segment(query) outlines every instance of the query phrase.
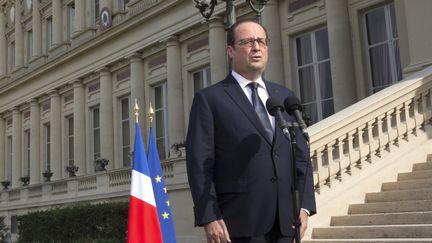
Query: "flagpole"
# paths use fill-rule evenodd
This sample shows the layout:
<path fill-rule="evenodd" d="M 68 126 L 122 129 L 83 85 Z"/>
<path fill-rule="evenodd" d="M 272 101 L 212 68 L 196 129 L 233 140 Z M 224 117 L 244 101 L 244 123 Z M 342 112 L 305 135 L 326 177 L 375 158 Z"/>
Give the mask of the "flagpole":
<path fill-rule="evenodd" d="M 140 108 L 138 106 L 137 99 L 135 99 L 135 106 L 134 104 L 135 115 L 136 123 L 140 122 L 139 121 L 139 110 Z"/>
<path fill-rule="evenodd" d="M 153 122 L 155 113 L 151 103 L 150 101 L 149 111 L 148 118 L 149 116 L 150 123 L 150 127 L 153 127 Z"/>

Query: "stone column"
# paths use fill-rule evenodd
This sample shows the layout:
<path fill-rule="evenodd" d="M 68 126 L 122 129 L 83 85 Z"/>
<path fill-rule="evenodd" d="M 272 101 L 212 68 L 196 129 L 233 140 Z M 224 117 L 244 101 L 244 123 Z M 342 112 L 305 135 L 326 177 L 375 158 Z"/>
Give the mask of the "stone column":
<path fill-rule="evenodd" d="M 30 184 L 37 184 L 41 182 L 41 176 L 42 170 L 41 171 L 40 149 L 40 143 L 41 139 L 40 134 L 40 107 L 39 103 L 37 99 L 32 99 L 30 102 Z"/>
<path fill-rule="evenodd" d="M 168 117 L 166 118 L 168 121 L 168 126 L 169 146 L 174 143 L 177 143 L 185 140 L 185 133 L 183 101 L 183 94 L 181 64 L 181 58 L 180 45 L 177 38 L 173 36 L 168 39 L 167 44 L 167 83 Z"/>
<path fill-rule="evenodd" d="M 113 86 L 111 77 L 111 73 L 108 68 L 103 68 L 100 72 L 100 117 L 101 147 L 101 157 L 109 160 L 107 167 L 107 169 L 111 169 L 115 167 L 114 164 L 114 142 L 113 109 Z"/>
<path fill-rule="evenodd" d="M 63 24 L 62 17 L 62 1 L 52 1 L 52 9 L 53 29 L 53 46 L 57 46 L 62 44 L 63 40 L 63 33 L 62 22 Z"/>
<path fill-rule="evenodd" d="M 85 136 L 86 132 L 85 117 L 85 93 L 84 86 L 80 80 L 76 80 L 73 85 L 73 93 L 74 101 L 73 110 L 74 128 L 73 126 L 74 142 L 73 146 L 74 148 L 74 164 L 79 167 L 77 175 L 82 175 L 86 174 L 86 140 Z"/>
<path fill-rule="evenodd" d="M 226 49 L 226 37 L 223 19 L 222 17 L 217 16 L 210 19 L 209 28 L 209 36 L 210 58 L 211 81 L 213 84 L 225 78 L 228 72 L 227 58 Z"/>
<path fill-rule="evenodd" d="M 16 187 L 20 186 L 21 168 L 21 153 L 22 151 L 21 144 L 22 118 L 21 111 L 20 111 L 18 106 L 13 109 L 12 116 L 12 170 L 11 186 Z"/>
<path fill-rule="evenodd" d="M 32 54 L 33 58 L 38 57 L 42 55 L 42 29 L 41 18 L 41 14 L 39 10 L 40 6 L 40 0 L 33 0 L 32 15 L 32 25 L 33 45 L 33 52 Z"/>
<path fill-rule="evenodd" d="M 6 30 L 6 19 L 5 10 L 4 8 L 0 6 L 0 53 L 4 53 L 0 56 L 0 78 L 8 73 L 7 72 L 7 49 Z"/>
<path fill-rule="evenodd" d="M 280 19 L 279 8 L 279 1 L 274 0 L 270 0 L 267 4 L 264 11 L 262 13 L 262 24 L 267 30 L 270 41 L 268 48 L 268 52 L 269 58 L 266 70 L 265 69 L 264 77 L 268 80 L 283 85 L 285 84 L 284 75 L 284 64 L 282 48 L 281 35 Z"/>
<path fill-rule="evenodd" d="M 21 1 L 15 1 L 15 62 L 14 66 L 15 68 L 19 68 L 23 66 L 24 64 L 24 54 L 23 49 L 24 51 L 23 36 L 23 27 L 21 23 L 21 12 L 22 6 Z"/>
<path fill-rule="evenodd" d="M 140 113 L 139 122 L 141 131 L 143 138 L 145 138 L 144 134 L 145 134 L 146 128 L 145 124 L 146 119 L 144 95 L 144 74 L 143 61 L 140 54 L 136 53 L 130 57 L 131 78 L 130 76 L 131 82 L 131 98 L 130 105 L 133 107 L 135 103 L 135 100 L 137 100 L 137 103 L 140 109 Z M 135 116 L 132 112 L 130 115 L 131 120 L 135 120 Z M 135 129 L 132 129 L 131 137 L 135 137 Z M 132 111 L 134 109 L 129 109 Z"/>
<path fill-rule="evenodd" d="M 75 24 L 74 22 L 75 28 L 74 32 L 76 33 L 80 33 L 84 31 L 85 31 L 86 25 L 86 18 L 85 5 L 86 0 L 75 0 Z"/>
<path fill-rule="evenodd" d="M 3 118 L 3 115 L 0 115 L 0 179 L 1 181 L 6 180 L 6 176 L 5 149 L 5 122 Z"/>
<path fill-rule="evenodd" d="M 62 178 L 63 168 L 62 168 L 61 137 L 61 108 L 60 97 L 57 90 L 53 90 L 50 94 L 50 120 L 51 150 L 50 148 L 51 172 L 53 173 L 52 180 L 57 180 Z"/>
<path fill-rule="evenodd" d="M 353 57 L 353 51 L 351 43 L 350 24 L 347 5 L 347 1 L 343 0 L 334 0 L 326 2 L 328 35 L 329 43 L 331 65 L 332 83 L 335 113 L 356 102 L 357 98 L 356 91 L 356 87 Z"/>

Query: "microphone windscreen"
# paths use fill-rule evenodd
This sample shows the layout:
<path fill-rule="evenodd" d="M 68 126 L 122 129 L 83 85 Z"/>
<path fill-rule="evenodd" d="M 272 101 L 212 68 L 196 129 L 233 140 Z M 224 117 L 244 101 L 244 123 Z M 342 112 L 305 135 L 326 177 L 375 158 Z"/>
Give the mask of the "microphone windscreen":
<path fill-rule="evenodd" d="M 288 96 L 284 101 L 284 105 L 287 112 L 291 114 L 294 110 L 297 110 L 302 111 L 302 107 L 300 103 L 300 101 L 297 97 L 293 95 L 294 96 Z"/>
<path fill-rule="evenodd" d="M 273 97 L 269 97 L 266 102 L 266 107 L 270 115 L 274 116 L 276 111 L 279 109 L 282 113 L 284 110 L 284 108 L 282 102 L 277 98 Z"/>

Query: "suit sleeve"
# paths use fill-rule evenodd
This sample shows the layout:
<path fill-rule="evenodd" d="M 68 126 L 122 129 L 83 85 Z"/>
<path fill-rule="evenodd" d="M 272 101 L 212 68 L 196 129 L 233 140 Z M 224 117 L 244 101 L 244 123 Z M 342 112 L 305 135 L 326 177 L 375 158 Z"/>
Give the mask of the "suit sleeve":
<path fill-rule="evenodd" d="M 314 188 L 313 175 L 313 169 L 310 157 L 309 147 L 307 142 L 300 130 L 296 128 L 297 150 L 296 158 L 297 164 L 297 174 L 298 184 L 300 195 L 300 208 L 304 208 L 310 211 L 310 215 L 316 214 L 316 205 Z"/>
<path fill-rule="evenodd" d="M 214 182 L 214 175 L 213 173 L 215 161 L 214 150 L 214 124 L 213 115 L 207 100 L 201 92 L 195 94 L 191 110 L 186 145 L 186 158 L 188 178 L 194 204 L 195 226 L 201 226 L 212 221 L 217 220 L 222 218 L 217 199 Z"/>

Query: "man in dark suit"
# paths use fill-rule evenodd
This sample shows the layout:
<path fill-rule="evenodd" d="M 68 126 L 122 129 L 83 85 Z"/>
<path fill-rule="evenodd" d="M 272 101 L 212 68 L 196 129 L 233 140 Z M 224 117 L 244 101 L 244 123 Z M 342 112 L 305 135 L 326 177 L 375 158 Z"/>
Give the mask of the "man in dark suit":
<path fill-rule="evenodd" d="M 262 76 L 268 60 L 268 47 L 269 42 L 265 28 L 253 20 L 238 21 L 228 32 L 227 41 L 227 53 L 232 61 L 232 71 L 224 80 L 195 94 L 190 116 L 187 140 L 187 166 L 189 183 L 194 203 L 195 225 L 204 227 L 208 243 L 234 242 L 275 243 L 291 243 L 294 235 L 293 224 L 292 184 L 291 177 L 291 154 L 290 143 L 284 138 L 273 117 L 268 114 L 263 105 L 270 96 L 283 100 L 288 96 L 293 95 L 291 91 L 282 86 L 262 80 Z M 297 141 L 297 177 L 300 194 L 300 219 L 302 236 L 307 226 L 307 217 L 316 212 L 311 163 L 307 143 L 299 130 L 295 129 Z M 294 117 L 284 114 L 286 121 L 295 121 Z"/>

